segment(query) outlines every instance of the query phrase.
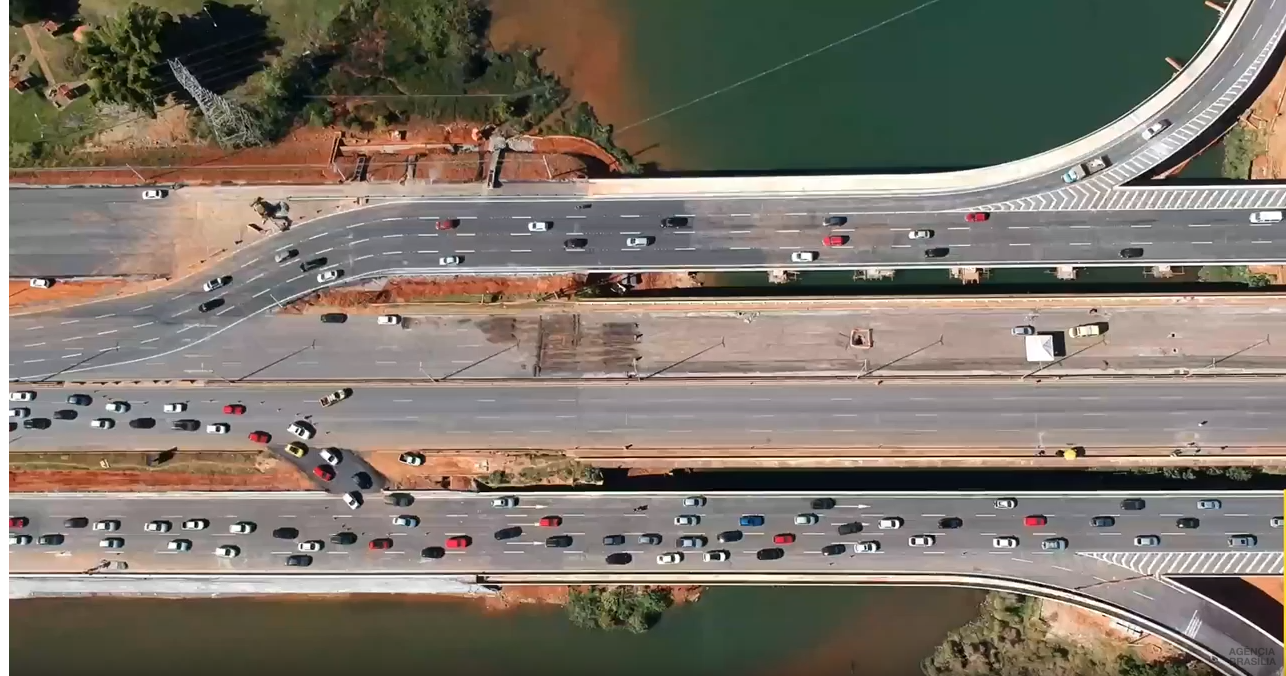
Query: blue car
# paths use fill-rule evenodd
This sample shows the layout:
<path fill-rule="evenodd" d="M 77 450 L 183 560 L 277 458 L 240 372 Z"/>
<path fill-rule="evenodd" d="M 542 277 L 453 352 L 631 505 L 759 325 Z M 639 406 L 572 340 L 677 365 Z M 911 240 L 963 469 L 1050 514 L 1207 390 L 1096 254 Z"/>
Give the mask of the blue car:
<path fill-rule="evenodd" d="M 760 515 L 743 515 L 740 519 L 740 525 L 743 527 L 754 527 L 763 526 L 765 522 L 765 518 Z"/>

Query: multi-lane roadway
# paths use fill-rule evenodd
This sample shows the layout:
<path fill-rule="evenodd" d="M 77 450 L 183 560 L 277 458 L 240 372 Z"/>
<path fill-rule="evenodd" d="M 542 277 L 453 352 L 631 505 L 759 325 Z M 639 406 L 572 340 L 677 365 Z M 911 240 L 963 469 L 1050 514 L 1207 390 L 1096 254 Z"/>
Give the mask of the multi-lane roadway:
<path fill-rule="evenodd" d="M 257 447 L 246 438 L 251 431 L 266 430 L 285 443 L 288 423 L 303 419 L 317 427 L 317 445 L 364 449 L 594 448 L 807 447 L 968 447 L 1050 449 L 1077 445 L 1095 449 L 1208 449 L 1274 446 L 1282 441 L 1286 393 L 1270 382 L 1192 382 L 1178 388 L 1164 383 L 1056 384 L 1025 383 L 957 385 L 846 383 L 782 384 L 767 380 L 754 384 L 702 384 L 654 382 L 597 385 L 495 384 L 354 385 L 352 398 L 323 409 L 316 400 L 334 388 L 325 385 L 85 388 L 65 387 L 28 390 L 13 384 L 11 392 L 35 391 L 33 402 L 9 402 L 30 412 L 30 419 L 49 419 L 49 429 L 27 429 L 11 416 L 10 448 L 16 451 L 146 449 L 220 450 Z M 170 431 L 171 419 L 230 423 L 228 435 Z M 89 394 L 94 401 L 84 408 L 66 403 L 72 394 Z M 110 402 L 129 402 L 130 412 L 116 415 L 103 409 Z M 153 429 L 132 429 L 127 422 L 143 417 L 158 422 Z M 91 418 L 114 418 L 113 430 L 91 428 Z M 164 403 L 188 404 L 183 414 L 164 414 Z M 247 406 L 245 415 L 223 415 L 227 403 Z M 54 411 L 74 411 L 75 420 L 54 419 Z"/>

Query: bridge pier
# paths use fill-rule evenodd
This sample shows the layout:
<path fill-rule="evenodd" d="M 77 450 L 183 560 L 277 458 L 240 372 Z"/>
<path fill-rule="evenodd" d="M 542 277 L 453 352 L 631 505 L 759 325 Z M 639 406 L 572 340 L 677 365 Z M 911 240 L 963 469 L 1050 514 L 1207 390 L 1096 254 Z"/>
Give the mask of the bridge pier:
<path fill-rule="evenodd" d="M 1227 11 L 1226 5 L 1221 5 L 1217 3 L 1212 0 L 1205 0 L 1204 3 L 1207 7 L 1213 9 L 1222 15 Z"/>
<path fill-rule="evenodd" d="M 1172 57 L 1166 57 L 1166 61 L 1177 73 L 1182 70 L 1183 66 L 1177 60 Z"/>

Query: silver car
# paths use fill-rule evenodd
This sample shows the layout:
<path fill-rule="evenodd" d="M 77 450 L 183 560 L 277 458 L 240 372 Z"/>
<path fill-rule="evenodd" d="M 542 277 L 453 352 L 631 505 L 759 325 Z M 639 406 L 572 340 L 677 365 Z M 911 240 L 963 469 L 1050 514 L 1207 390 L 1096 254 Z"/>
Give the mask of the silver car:
<path fill-rule="evenodd" d="M 1170 126 L 1170 121 L 1162 119 L 1155 122 L 1148 126 L 1142 133 L 1142 139 L 1148 142 Z"/>
<path fill-rule="evenodd" d="M 1161 542 L 1161 537 L 1154 535 L 1143 535 L 1135 537 L 1134 541 L 1136 547 L 1154 547 L 1159 546 Z"/>
<path fill-rule="evenodd" d="M 1228 546 L 1234 548 L 1249 548 L 1257 546 L 1257 540 L 1256 536 L 1248 534 L 1232 535 L 1228 539 Z"/>
<path fill-rule="evenodd" d="M 1216 499 L 1206 499 L 1197 501 L 1197 508 L 1200 510 L 1218 510 L 1222 508 L 1222 504 L 1220 500 Z"/>
<path fill-rule="evenodd" d="M 795 525 L 813 525 L 819 523 L 819 518 L 816 514 L 808 513 L 798 514 L 794 519 Z"/>
<path fill-rule="evenodd" d="M 1051 551 L 1059 551 L 1067 549 L 1068 543 L 1067 539 L 1063 538 L 1048 538 L 1042 541 L 1042 550 Z"/>
<path fill-rule="evenodd" d="M 674 522 L 675 526 L 696 526 L 700 524 L 700 516 L 696 515 L 680 515 L 675 517 Z"/>

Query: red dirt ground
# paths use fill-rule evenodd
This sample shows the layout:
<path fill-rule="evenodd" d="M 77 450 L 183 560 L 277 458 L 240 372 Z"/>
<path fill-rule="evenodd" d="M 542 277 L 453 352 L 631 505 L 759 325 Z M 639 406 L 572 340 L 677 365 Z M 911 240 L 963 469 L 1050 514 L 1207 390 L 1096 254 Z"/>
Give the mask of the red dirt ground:
<path fill-rule="evenodd" d="M 1283 604 L 1283 589 L 1284 585 L 1282 577 L 1253 576 L 1241 578 L 1246 582 L 1254 586 L 1267 595 L 1276 600 L 1279 604 Z"/>
<path fill-rule="evenodd" d="M 130 283 L 123 280 L 104 280 L 60 282 L 48 289 L 32 288 L 27 281 L 11 281 L 9 283 L 9 309 L 51 303 L 63 304 L 79 300 L 86 300 L 109 295 L 122 291 Z"/>
<path fill-rule="evenodd" d="M 536 297 L 575 289 L 583 278 L 578 275 L 552 275 L 536 277 L 471 277 L 467 276 L 436 278 L 400 278 L 389 281 L 382 290 L 372 291 L 339 289 L 326 291 L 291 305 L 287 310 L 301 313 L 339 308 L 348 311 L 380 312 L 380 308 L 368 306 L 402 303 L 413 303 L 473 296 L 500 296 L 499 300 Z"/>
<path fill-rule="evenodd" d="M 532 586 L 511 586 L 503 588 L 497 597 L 484 597 L 485 608 L 494 611 L 508 611 L 525 604 L 542 604 L 567 605 L 571 587 L 554 585 L 534 585 Z M 695 602 L 699 600 L 703 587 L 694 586 L 669 587 L 676 605 Z"/>
<path fill-rule="evenodd" d="M 304 475 L 283 463 L 280 467 L 260 474 L 202 474 L 178 472 L 164 472 L 49 470 L 10 471 L 9 490 L 13 492 L 46 492 L 69 491 L 100 492 L 170 491 L 185 490 L 209 491 L 282 490 L 312 490 L 316 488 Z"/>

